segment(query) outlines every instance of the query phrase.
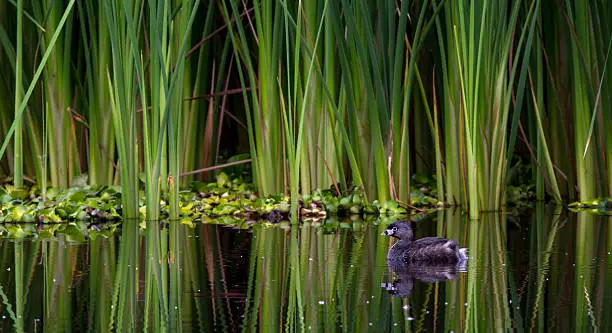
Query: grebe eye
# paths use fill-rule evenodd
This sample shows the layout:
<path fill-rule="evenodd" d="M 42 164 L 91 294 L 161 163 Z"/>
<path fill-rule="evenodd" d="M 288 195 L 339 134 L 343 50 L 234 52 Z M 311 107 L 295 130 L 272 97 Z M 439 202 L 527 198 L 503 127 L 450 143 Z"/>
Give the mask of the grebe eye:
<path fill-rule="evenodd" d="M 393 227 L 392 231 L 393 229 L 393 231 L 397 231 L 397 227 Z"/>

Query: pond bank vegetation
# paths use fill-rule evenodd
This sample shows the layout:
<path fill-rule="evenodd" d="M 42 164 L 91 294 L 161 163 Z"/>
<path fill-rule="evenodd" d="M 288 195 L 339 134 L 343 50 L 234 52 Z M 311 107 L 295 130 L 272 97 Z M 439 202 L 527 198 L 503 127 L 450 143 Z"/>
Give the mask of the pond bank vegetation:
<path fill-rule="evenodd" d="M 222 163 L 249 163 L 254 191 L 263 199 L 283 195 L 276 205 L 288 205 L 296 218 L 307 209 L 308 199 L 327 189 L 344 194 L 360 188 L 360 211 L 372 207 L 415 206 L 441 203 L 463 207 L 476 220 L 483 211 L 501 211 L 519 197 L 560 203 L 583 202 L 612 196 L 612 108 L 612 82 L 607 64 L 612 48 L 612 5 L 604 1 L 472 1 L 279 0 L 219 1 L 46 0 L 35 2 L 17 0 L 0 3 L 0 86 L 4 92 L 0 97 L 0 177 L 9 177 L 18 191 L 28 191 L 31 183 L 45 197 L 47 188 L 62 189 L 87 185 L 93 192 L 103 187 L 120 193 L 121 210 L 103 210 L 109 218 L 120 213 L 124 218 L 179 219 L 184 216 L 186 192 L 192 181 L 211 182 Z M 434 182 L 424 195 L 413 178 L 418 174 L 434 175 Z M 513 187 L 513 167 L 519 162 L 531 174 Z M 259 214 L 268 214 L 263 205 L 253 209 Z M 86 173 L 86 184 L 74 181 Z M 22 216 L 41 217 L 31 210 Z"/>

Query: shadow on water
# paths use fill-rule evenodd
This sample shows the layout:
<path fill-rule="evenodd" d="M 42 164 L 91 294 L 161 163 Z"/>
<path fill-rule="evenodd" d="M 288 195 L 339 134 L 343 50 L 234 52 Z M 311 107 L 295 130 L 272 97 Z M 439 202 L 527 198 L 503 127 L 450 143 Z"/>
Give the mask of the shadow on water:
<path fill-rule="evenodd" d="M 470 221 L 457 210 L 441 211 L 416 223 L 416 237 L 437 236 L 457 240 L 460 245 L 468 247 L 470 258 L 467 267 L 414 267 L 393 271 L 386 266 L 386 254 L 393 241 L 380 235 L 392 220 L 357 222 L 330 220 L 323 226 L 306 224 L 284 228 L 257 226 L 245 231 L 212 224 L 183 225 L 150 223 L 146 230 L 141 230 L 137 223 L 124 223 L 120 233 L 86 239 L 84 243 L 69 233 L 58 234 L 48 239 L 0 239 L 0 331 L 51 332 L 147 331 L 162 332 L 248 332 L 311 331 L 315 332 L 450 331 L 484 332 L 503 331 L 547 332 L 606 331 L 612 327 L 612 317 L 607 315 L 612 309 L 612 218 L 582 214 L 569 214 L 553 207 L 538 206 L 531 214 L 519 217 L 486 213 L 480 221 Z"/>

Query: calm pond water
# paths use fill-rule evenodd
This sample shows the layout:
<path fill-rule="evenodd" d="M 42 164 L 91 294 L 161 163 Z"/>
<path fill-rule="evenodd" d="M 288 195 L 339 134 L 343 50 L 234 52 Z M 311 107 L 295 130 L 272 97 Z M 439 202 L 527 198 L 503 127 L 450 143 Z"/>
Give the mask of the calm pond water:
<path fill-rule="evenodd" d="M 498 214 L 484 215 L 481 221 L 470 221 L 457 210 L 441 211 L 415 222 L 417 237 L 440 236 L 455 239 L 470 250 L 469 266 L 462 268 L 422 268 L 396 274 L 386 266 L 386 253 L 392 242 L 380 234 L 393 219 L 358 222 L 330 220 L 324 226 L 307 224 L 289 228 L 255 226 L 246 231 L 221 225 L 207 224 L 161 226 L 153 223 L 146 231 L 139 230 L 136 223 L 125 223 L 121 231 L 106 238 L 100 236 L 79 244 L 64 234 L 54 239 L 0 240 L 0 331 L 51 332 L 153 331 L 186 332 L 278 332 L 282 331 L 331 332 L 491 332 L 498 331 L 561 332 L 610 331 L 612 326 L 612 217 L 568 213 L 556 208 L 542 206 L 520 217 Z"/>

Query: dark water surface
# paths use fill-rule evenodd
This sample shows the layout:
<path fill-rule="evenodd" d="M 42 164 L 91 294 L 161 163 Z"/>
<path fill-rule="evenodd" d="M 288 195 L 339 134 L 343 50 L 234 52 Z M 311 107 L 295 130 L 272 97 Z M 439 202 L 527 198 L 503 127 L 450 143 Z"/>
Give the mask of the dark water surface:
<path fill-rule="evenodd" d="M 570 213 L 551 207 L 542 206 L 520 217 L 498 214 L 484 215 L 480 221 L 470 221 L 458 211 L 445 210 L 416 222 L 416 237 L 437 236 L 452 238 L 469 248 L 470 259 L 468 267 L 422 268 L 397 273 L 389 270 L 385 262 L 390 240 L 380 234 L 393 219 L 358 222 L 330 220 L 324 226 L 307 224 L 289 228 L 256 226 L 246 231 L 213 224 L 196 224 L 192 227 L 176 223 L 165 228 L 153 223 L 146 231 L 138 230 L 137 223 L 125 223 L 120 233 L 106 238 L 100 236 L 85 243 L 74 243 L 63 234 L 52 240 L 33 239 L 25 240 L 0 239 L 0 332 L 124 332 L 136 331 L 201 332 L 278 332 L 282 331 L 331 332 L 526 332 L 557 332 L 612 331 L 612 218 Z"/>

